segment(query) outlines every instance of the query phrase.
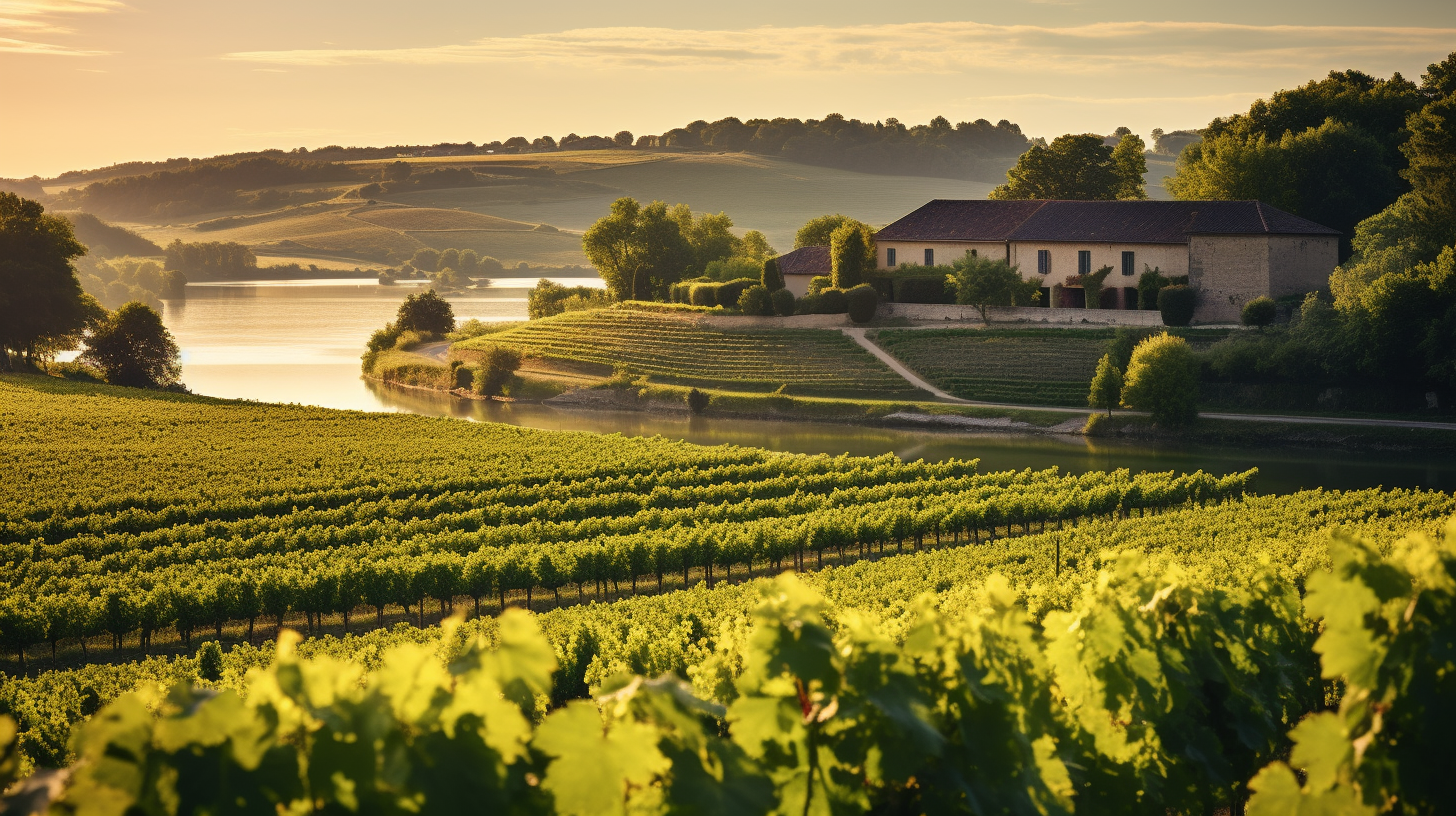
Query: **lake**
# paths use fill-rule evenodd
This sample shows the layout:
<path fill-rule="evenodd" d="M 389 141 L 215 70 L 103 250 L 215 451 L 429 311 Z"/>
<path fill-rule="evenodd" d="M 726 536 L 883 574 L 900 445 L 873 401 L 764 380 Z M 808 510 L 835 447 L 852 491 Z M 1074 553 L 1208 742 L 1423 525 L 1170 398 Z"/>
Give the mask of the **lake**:
<path fill-rule="evenodd" d="M 369 411 L 398 411 L 551 429 L 668 437 L 703 444 L 737 444 L 801 453 L 878 455 L 889 452 L 906 459 L 980 458 L 983 471 L 1057 466 L 1068 472 L 1115 469 L 1230 472 L 1258 466 L 1260 492 L 1285 492 L 1302 488 L 1421 487 L 1456 491 L 1456 465 L 1448 457 L 1287 449 L 1229 449 L 1150 445 L 1080 438 L 895 429 L 820 423 L 772 422 L 620 412 L 566 411 L 540 405 L 471 401 L 384 385 L 361 378 L 358 361 L 368 336 L 393 318 L 401 300 L 420 284 L 379 285 L 373 280 L 279 281 L 189 284 L 187 300 L 166 301 L 163 318 L 182 349 L 183 380 L 196 394 Z M 490 288 L 448 297 L 459 320 L 505 321 L 526 319 L 526 289 L 535 279 L 498 279 Z M 600 280 L 560 279 L 566 285 L 600 284 Z"/>

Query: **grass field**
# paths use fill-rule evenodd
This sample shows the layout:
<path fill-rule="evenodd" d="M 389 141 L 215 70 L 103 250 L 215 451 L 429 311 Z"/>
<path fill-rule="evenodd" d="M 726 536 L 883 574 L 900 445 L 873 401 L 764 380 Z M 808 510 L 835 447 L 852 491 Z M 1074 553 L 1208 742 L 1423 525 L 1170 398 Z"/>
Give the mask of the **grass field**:
<path fill-rule="evenodd" d="M 626 366 L 634 376 L 645 375 L 657 382 L 711 386 L 731 390 L 763 392 L 787 386 L 786 393 L 894 398 L 924 396 L 841 333 L 813 330 L 719 331 L 697 327 L 691 320 L 631 311 L 607 310 L 570 313 L 535 321 L 453 345 L 452 355 L 467 360 L 480 348 L 496 344 L 510 345 L 528 356 L 569 361 L 597 368 L 607 374 L 616 366 Z"/>
<path fill-rule="evenodd" d="M 928 381 L 954 395 L 965 399 L 1036 405 L 1085 406 L 1089 385 L 1097 363 L 1115 334 L 1114 330 L 886 330 L 879 331 L 873 338 L 875 342 Z M 1224 332 L 1187 332 L 1195 347 L 1223 337 Z"/>

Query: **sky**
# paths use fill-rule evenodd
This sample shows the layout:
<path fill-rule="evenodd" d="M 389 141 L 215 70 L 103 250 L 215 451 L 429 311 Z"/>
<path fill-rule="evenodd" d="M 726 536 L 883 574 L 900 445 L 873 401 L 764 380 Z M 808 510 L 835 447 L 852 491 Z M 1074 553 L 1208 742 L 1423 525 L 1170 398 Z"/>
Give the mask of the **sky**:
<path fill-rule="evenodd" d="M 844 116 L 916 124 L 942 114 L 952 121 L 1009 119 L 1035 137 L 1129 127 L 1139 133 L 1202 126 L 1216 116 L 1243 110 L 1254 100 L 1341 68 L 1417 79 L 1428 65 L 1456 49 L 1456 4 L 1446 0 L 1228 0 L 1218 3 L 1129 0 L 898 0 L 876 3 L 816 0 L 736 0 L 730 3 L 691 3 L 680 0 L 559 0 L 508 3 L 490 0 L 0 0 L 0 177 L 20 178 L 123 162 L 278 148 L 492 141 L 517 136 L 659 133 L 696 119 Z"/>

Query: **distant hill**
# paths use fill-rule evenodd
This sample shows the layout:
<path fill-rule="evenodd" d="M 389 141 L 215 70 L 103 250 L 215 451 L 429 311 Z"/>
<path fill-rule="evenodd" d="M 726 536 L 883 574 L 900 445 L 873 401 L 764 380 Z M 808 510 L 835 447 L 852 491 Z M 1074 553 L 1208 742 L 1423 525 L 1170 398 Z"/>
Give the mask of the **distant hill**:
<path fill-rule="evenodd" d="M 34 200 L 45 200 L 47 196 L 40 179 L 35 177 L 26 179 L 0 179 L 0 192 L 7 192 Z"/>
<path fill-rule="evenodd" d="M 105 223 L 95 216 L 84 212 L 72 211 L 58 213 L 72 223 L 77 239 L 87 246 L 93 255 L 102 257 L 137 256 L 158 256 L 163 254 L 162 248 L 155 243 L 125 228 Z"/>

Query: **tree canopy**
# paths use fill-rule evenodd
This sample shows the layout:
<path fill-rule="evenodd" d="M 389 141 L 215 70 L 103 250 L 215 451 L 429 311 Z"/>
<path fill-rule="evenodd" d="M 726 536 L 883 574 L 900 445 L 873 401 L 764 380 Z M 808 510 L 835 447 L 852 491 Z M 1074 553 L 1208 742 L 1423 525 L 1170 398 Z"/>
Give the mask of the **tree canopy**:
<path fill-rule="evenodd" d="M 957 294 L 956 303 L 976 306 L 984 322 L 989 323 L 988 307 L 1009 307 L 1031 305 L 1039 298 L 1040 280 L 1024 279 L 1017 268 L 1003 260 L 967 254 L 951 263 L 953 271 L 950 277 Z"/>
<path fill-rule="evenodd" d="M 32 360 L 38 347 L 49 339 L 76 335 L 95 314 L 95 301 L 85 296 L 71 260 L 84 255 L 87 249 L 74 237 L 72 224 L 64 218 L 47 214 L 39 203 L 8 193 L 0 193 L 0 366 L 8 366 L 10 353 L 22 354 Z"/>
<path fill-rule="evenodd" d="M 1184 424 L 1195 419 L 1198 394 L 1198 362 L 1186 341 L 1165 332 L 1143 340 L 1135 347 L 1125 375 L 1121 401 L 1125 407 L 1148 411 L 1156 424 Z"/>
<path fill-rule="evenodd" d="M 444 334 L 455 330 L 455 319 L 452 306 L 432 289 L 424 292 L 408 295 L 399 307 L 395 324 L 400 332 L 411 331 L 436 334 Z"/>
<path fill-rule="evenodd" d="M 123 305 L 94 328 L 87 340 L 87 347 L 80 359 L 101 370 L 109 383 L 140 388 L 167 388 L 177 384 L 181 373 L 179 350 L 172 336 L 155 310 L 140 302 L 130 302 Z"/>
<path fill-rule="evenodd" d="M 1007 182 L 993 190 L 989 198 L 1003 200 L 1055 199 L 1060 200 L 1108 200 L 1145 198 L 1143 175 L 1146 169 L 1142 140 L 1130 132 L 1121 138 L 1115 147 L 1107 145 L 1103 137 L 1092 134 L 1069 134 L 1057 137 L 1048 145 L 1033 145 L 1007 173 Z"/>
<path fill-rule="evenodd" d="M 694 249 L 682 234 L 680 222 L 672 217 L 665 202 L 655 201 L 643 208 L 634 198 L 624 197 L 613 202 L 609 214 L 593 224 L 583 235 L 583 250 L 617 300 L 649 300 L 664 298 L 668 286 L 681 279 L 694 258 Z"/>

